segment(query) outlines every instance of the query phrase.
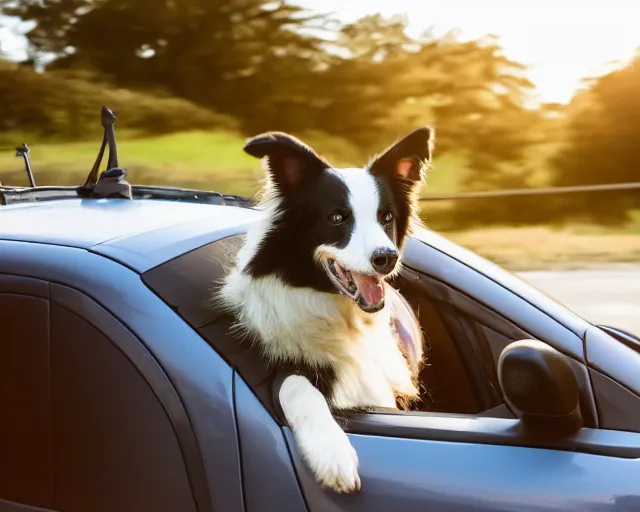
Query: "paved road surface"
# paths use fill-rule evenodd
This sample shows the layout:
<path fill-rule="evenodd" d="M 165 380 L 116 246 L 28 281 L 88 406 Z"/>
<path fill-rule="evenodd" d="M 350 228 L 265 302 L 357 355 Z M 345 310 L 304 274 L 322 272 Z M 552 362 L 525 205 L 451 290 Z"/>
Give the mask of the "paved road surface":
<path fill-rule="evenodd" d="M 617 265 L 584 270 L 536 271 L 520 272 L 519 275 L 541 290 L 565 305 L 590 322 L 618 327 L 634 334 L 640 334 L 640 265 Z"/>

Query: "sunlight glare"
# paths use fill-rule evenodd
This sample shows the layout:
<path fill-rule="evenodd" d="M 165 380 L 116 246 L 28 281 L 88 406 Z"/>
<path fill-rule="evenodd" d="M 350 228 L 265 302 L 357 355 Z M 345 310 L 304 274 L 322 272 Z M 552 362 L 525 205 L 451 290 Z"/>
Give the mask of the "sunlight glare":
<path fill-rule="evenodd" d="M 342 20 L 348 22 L 368 14 L 379 13 L 387 16 L 399 13 L 407 13 L 410 35 L 418 36 L 431 27 L 437 35 L 459 28 L 462 38 L 471 39 L 494 33 L 505 48 L 505 56 L 529 66 L 528 76 L 536 86 L 535 94 L 540 102 L 568 102 L 583 78 L 596 76 L 611 70 L 611 63 L 625 64 L 640 45 L 640 3 L 627 0 L 610 0 L 603 2 L 592 0 L 539 0 L 535 2 L 520 0 L 450 0 L 437 2 L 433 0 L 355 0 L 348 2 L 341 0 L 298 0 L 296 3 L 320 12 L 333 13 Z"/>

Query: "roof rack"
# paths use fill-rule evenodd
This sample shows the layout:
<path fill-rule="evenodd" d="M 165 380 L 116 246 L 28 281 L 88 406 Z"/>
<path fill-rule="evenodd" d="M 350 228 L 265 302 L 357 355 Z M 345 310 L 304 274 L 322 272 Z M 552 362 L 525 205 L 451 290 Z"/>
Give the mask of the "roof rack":
<path fill-rule="evenodd" d="M 78 196 L 88 198 L 122 197 L 128 199 L 132 199 L 131 185 L 125 179 L 126 173 L 126 169 L 119 167 L 117 149 L 114 126 L 116 119 L 115 115 L 109 108 L 102 106 L 101 119 L 104 130 L 102 143 L 95 162 L 83 185 L 77 188 Z M 108 145 L 109 153 L 107 164 L 107 169 L 98 177 L 100 164 L 104 155 L 105 146 Z"/>
<path fill-rule="evenodd" d="M 240 196 L 223 194 L 218 192 L 201 190 L 154 186 L 131 185 L 131 199 L 166 200 L 204 204 L 235 206 L 246 208 L 252 208 L 255 204 L 251 199 Z M 42 186 L 31 188 L 12 187 L 0 186 L 0 205 L 6 205 L 20 203 L 40 202 L 64 199 L 76 199 L 83 196 L 78 195 L 78 187 L 50 186 Z"/>
<path fill-rule="evenodd" d="M 251 199 L 234 195 L 227 195 L 217 192 L 170 187 L 131 185 L 126 181 L 126 169 L 119 166 L 114 126 L 117 117 L 109 108 L 103 107 L 101 113 L 101 119 L 104 130 L 102 142 L 96 160 L 83 185 L 78 187 L 56 186 L 36 186 L 29 158 L 29 149 L 26 143 L 16 149 L 16 156 L 23 156 L 30 187 L 13 187 L 0 185 L 0 205 L 30 202 L 37 202 L 73 198 L 161 199 L 208 204 L 237 206 L 249 208 L 255 206 Z M 99 170 L 107 145 L 109 151 L 107 167 L 100 175 Z"/>

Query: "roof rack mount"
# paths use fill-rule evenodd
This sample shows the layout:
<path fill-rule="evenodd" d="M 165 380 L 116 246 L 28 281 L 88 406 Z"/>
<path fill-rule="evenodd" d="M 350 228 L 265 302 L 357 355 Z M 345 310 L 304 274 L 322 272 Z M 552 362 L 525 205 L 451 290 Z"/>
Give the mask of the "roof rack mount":
<path fill-rule="evenodd" d="M 26 171 L 30 185 L 32 188 L 36 186 L 34 177 L 30 162 L 29 154 L 30 150 L 27 144 L 24 143 L 16 149 L 16 157 L 22 157 L 24 161 Z"/>
<path fill-rule="evenodd" d="M 128 199 L 132 199 L 132 193 L 131 186 L 125 179 L 126 173 L 126 169 L 119 167 L 117 148 L 114 125 L 117 118 L 111 110 L 103 105 L 101 113 L 101 119 L 104 130 L 102 142 L 95 162 L 84 184 L 76 189 L 78 196 L 85 198 L 96 198 L 119 197 Z M 98 177 L 99 170 L 104 154 L 105 146 L 108 146 L 109 152 L 107 163 L 107 169 Z"/>
<path fill-rule="evenodd" d="M 26 143 L 16 149 L 16 156 L 23 156 L 29 180 L 30 187 L 16 187 L 0 185 L 0 205 L 77 198 L 115 198 L 161 200 L 169 200 L 205 204 L 235 206 L 253 209 L 255 203 L 249 198 L 212 191 L 186 189 L 178 187 L 168 187 L 137 185 L 131 185 L 125 180 L 126 170 L 119 166 L 116 140 L 114 126 L 117 117 L 110 109 L 102 106 L 101 117 L 102 125 L 104 129 L 102 142 L 96 159 L 91 170 L 82 186 L 36 186 L 29 158 L 29 148 Z M 100 175 L 100 167 L 107 145 L 109 150 L 106 169 Z"/>

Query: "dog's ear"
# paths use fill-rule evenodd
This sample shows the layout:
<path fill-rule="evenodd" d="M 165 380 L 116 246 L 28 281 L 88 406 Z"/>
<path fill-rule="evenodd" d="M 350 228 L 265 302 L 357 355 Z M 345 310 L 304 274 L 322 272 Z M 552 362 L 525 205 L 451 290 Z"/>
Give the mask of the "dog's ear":
<path fill-rule="evenodd" d="M 294 191 L 303 181 L 316 176 L 331 166 L 325 161 L 310 147 L 291 135 L 281 132 L 268 132 L 256 136 L 245 142 L 244 151 L 249 154 L 265 161 L 266 170 L 271 176 L 283 195 Z"/>
<path fill-rule="evenodd" d="M 409 180 L 415 183 L 421 182 L 425 177 L 426 170 L 431 159 L 433 140 L 433 129 L 426 127 L 422 127 L 413 131 L 389 147 L 368 165 L 370 172 L 375 175 L 390 176 L 395 176 Z"/>

